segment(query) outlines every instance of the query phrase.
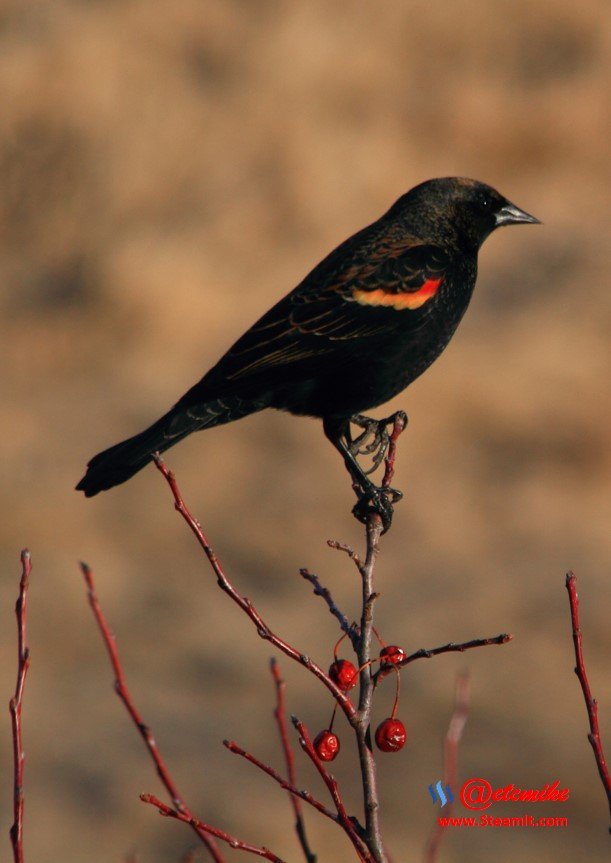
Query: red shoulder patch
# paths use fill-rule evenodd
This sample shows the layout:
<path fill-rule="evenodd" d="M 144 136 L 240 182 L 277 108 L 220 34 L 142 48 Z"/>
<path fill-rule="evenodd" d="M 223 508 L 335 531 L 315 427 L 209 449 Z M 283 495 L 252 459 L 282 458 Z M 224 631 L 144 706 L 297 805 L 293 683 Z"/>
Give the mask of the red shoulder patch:
<path fill-rule="evenodd" d="M 359 289 L 354 292 L 351 299 L 363 305 L 390 307 L 400 311 L 407 309 L 413 310 L 419 308 L 436 294 L 444 278 L 428 279 L 418 290 L 410 292 L 404 291 L 393 293 L 380 288 L 371 291 Z"/>

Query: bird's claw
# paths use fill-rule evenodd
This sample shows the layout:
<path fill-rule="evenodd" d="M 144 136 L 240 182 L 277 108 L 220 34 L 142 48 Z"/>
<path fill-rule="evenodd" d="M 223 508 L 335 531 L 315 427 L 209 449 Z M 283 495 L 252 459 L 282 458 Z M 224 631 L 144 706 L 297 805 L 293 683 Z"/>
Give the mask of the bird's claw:
<path fill-rule="evenodd" d="M 362 415 L 355 415 L 350 421 L 364 430 L 349 443 L 349 449 L 356 459 L 360 455 L 372 456 L 372 466 L 367 470 L 363 472 L 367 475 L 373 473 L 381 464 L 388 450 L 390 439 L 386 426 L 386 420 L 379 420 Z"/>
<path fill-rule="evenodd" d="M 375 486 L 361 493 L 352 511 L 353 514 L 361 523 L 366 524 L 370 515 L 377 514 L 381 517 L 383 527 L 382 534 L 386 533 L 391 526 L 394 510 L 394 505 L 402 499 L 403 493 L 399 490 L 388 487 L 379 488 Z"/>
<path fill-rule="evenodd" d="M 398 418 L 407 423 L 407 416 L 401 411 L 389 417 L 380 420 L 359 414 L 353 416 L 350 422 L 364 430 L 358 436 L 349 441 L 348 446 L 350 452 L 356 458 L 361 455 L 372 456 L 372 466 L 363 473 L 367 476 L 377 470 L 387 456 L 391 440 L 391 434 L 387 428 L 393 427 Z"/>

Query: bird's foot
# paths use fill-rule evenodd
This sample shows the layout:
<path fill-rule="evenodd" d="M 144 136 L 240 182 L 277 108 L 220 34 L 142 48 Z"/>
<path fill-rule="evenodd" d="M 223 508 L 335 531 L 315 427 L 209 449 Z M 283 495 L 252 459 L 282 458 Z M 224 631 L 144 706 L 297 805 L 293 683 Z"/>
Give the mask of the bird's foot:
<path fill-rule="evenodd" d="M 381 518 L 383 527 L 382 534 L 386 533 L 391 526 L 394 512 L 394 505 L 402 499 L 404 493 L 390 487 L 377 487 L 373 485 L 364 491 L 359 490 L 357 502 L 353 508 L 352 512 L 359 522 L 366 524 L 369 516 L 377 513 Z"/>
<path fill-rule="evenodd" d="M 391 432 L 399 418 L 404 426 L 407 422 L 407 416 L 402 410 L 387 418 L 377 419 L 358 414 L 351 417 L 350 422 L 363 430 L 359 435 L 348 442 L 348 449 L 355 459 L 363 455 L 372 457 L 372 464 L 370 468 L 363 472 L 367 475 L 375 472 L 384 460 L 388 452 L 391 441 Z"/>

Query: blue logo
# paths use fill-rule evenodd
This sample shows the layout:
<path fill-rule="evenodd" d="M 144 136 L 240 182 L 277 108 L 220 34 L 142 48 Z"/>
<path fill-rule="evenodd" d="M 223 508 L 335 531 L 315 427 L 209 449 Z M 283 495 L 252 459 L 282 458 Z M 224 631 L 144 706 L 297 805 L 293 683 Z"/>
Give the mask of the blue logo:
<path fill-rule="evenodd" d="M 435 786 L 429 784 L 428 789 L 434 805 L 438 799 L 442 808 L 448 803 L 454 803 L 454 797 L 449 784 L 445 786 L 445 792 L 440 779 Z"/>

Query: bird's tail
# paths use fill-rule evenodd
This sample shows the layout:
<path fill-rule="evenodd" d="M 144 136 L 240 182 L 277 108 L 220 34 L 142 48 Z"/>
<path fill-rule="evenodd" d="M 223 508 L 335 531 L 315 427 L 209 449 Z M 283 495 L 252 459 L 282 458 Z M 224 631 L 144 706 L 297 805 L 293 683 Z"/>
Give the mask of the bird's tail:
<path fill-rule="evenodd" d="M 263 408 L 264 404 L 248 404 L 234 397 L 223 400 L 214 400 L 206 404 L 187 407 L 178 404 L 151 426 L 140 433 L 105 450 L 93 457 L 88 464 L 86 473 L 76 487 L 78 491 L 83 491 L 86 497 L 91 497 L 126 481 L 152 461 L 154 452 L 163 452 L 193 432 L 202 429 L 225 423 Z"/>

